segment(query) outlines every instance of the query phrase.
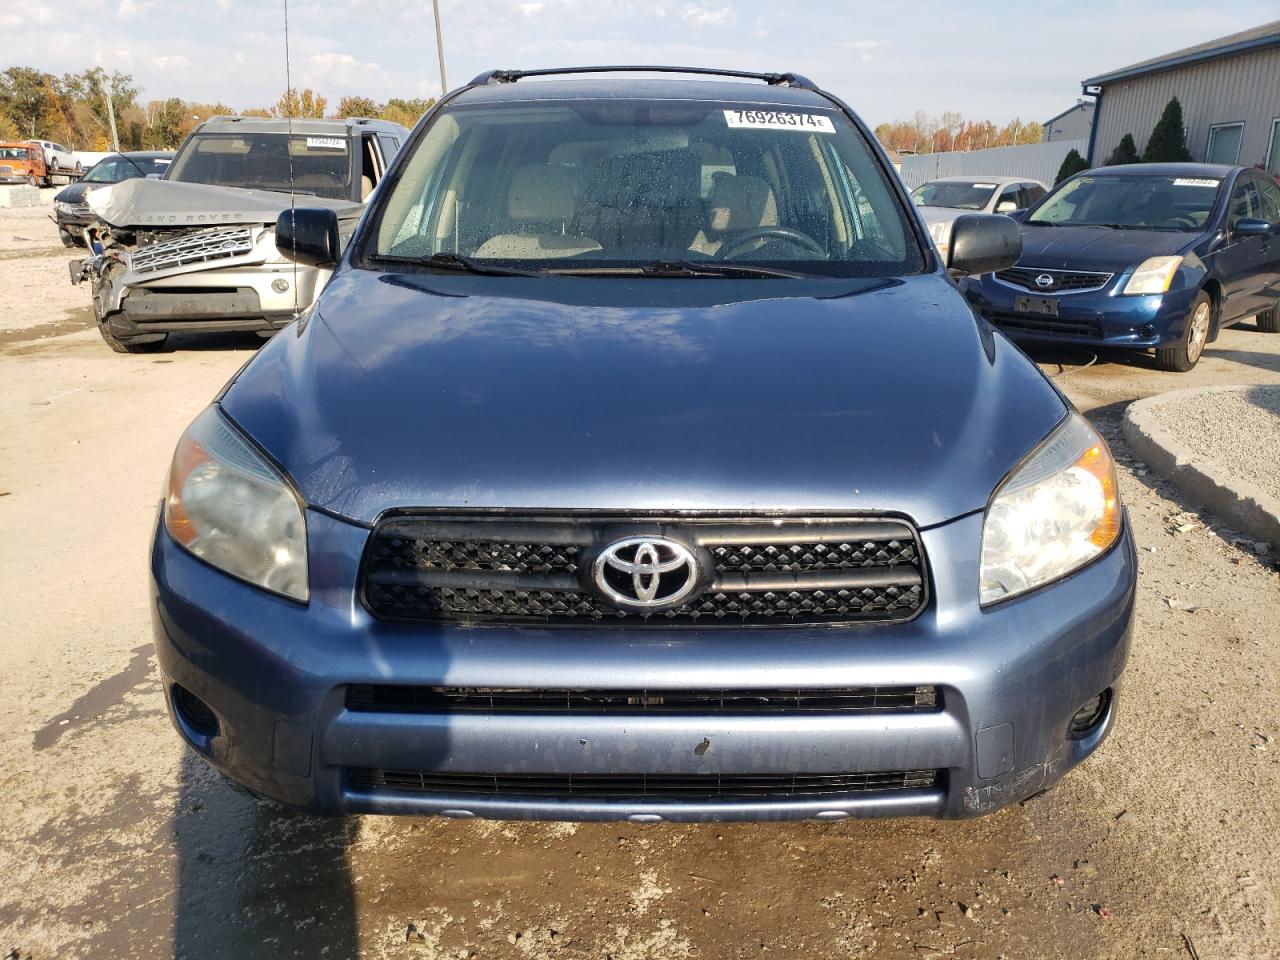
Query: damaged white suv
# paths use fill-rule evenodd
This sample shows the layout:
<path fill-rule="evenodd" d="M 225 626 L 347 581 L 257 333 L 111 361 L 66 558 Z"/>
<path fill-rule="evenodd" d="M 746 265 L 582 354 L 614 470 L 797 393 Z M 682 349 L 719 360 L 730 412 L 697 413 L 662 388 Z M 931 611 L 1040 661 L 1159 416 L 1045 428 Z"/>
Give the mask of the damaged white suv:
<path fill-rule="evenodd" d="M 106 343 L 116 352 L 133 353 L 159 349 L 174 331 L 253 331 L 268 337 L 311 304 L 330 271 L 296 264 L 277 251 L 273 228 L 279 214 L 293 205 L 330 207 L 337 213 L 342 240 L 352 232 L 367 200 L 409 132 L 398 124 L 371 119 L 293 120 L 221 116 L 202 123 L 183 143 L 162 180 L 134 179 L 95 191 L 88 202 L 98 221 L 86 234 L 92 257 L 71 262 L 72 283 L 90 281 L 97 324 Z"/>

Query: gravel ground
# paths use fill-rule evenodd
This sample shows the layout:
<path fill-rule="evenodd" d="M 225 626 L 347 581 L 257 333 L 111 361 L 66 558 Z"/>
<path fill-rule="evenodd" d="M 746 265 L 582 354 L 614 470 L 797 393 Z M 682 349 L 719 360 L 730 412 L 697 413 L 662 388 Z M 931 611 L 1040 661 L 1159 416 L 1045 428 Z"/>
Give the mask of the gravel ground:
<path fill-rule="evenodd" d="M 105 349 L 85 312 L 87 293 L 68 284 L 61 257 L 0 258 L 0 301 L 7 305 L 0 355 L 0 716 L 0 954 L 29 960 L 166 957 L 442 958 L 446 957 L 651 958 L 817 957 L 1218 960 L 1280 956 L 1280 863 L 1271 852 L 1280 827 L 1280 666 L 1274 653 L 1280 586 L 1274 557 L 1257 557 L 1213 517 L 1199 514 L 1131 455 L 1118 429 L 1127 402 L 1165 390 L 1218 383 L 1280 384 L 1280 338 L 1244 328 L 1225 332 L 1192 375 L 1163 374 L 1142 358 L 1107 359 L 1083 369 L 1081 354 L 1042 357 L 1043 365 L 1110 439 L 1120 461 L 1122 491 L 1140 548 L 1138 623 L 1116 730 L 1101 751 L 1046 795 L 974 822 L 894 821 L 744 825 L 524 824 L 361 817 L 346 821 L 288 818 L 234 792 L 184 750 L 165 717 L 151 652 L 145 550 L 167 461 L 180 430 L 249 356 L 258 339 L 175 337 L 176 350 L 148 356 L 118 356 Z M 0 238 L 34 230 L 26 220 L 19 230 L 0 210 Z M 24 253 L 56 246 L 50 226 Z"/>
<path fill-rule="evenodd" d="M 1183 397 L 1156 405 L 1151 411 L 1157 424 L 1189 446 L 1196 453 L 1221 466 L 1230 474 L 1251 482 L 1273 497 L 1280 498 L 1280 386 L 1248 386 L 1235 391 L 1220 391 Z"/>

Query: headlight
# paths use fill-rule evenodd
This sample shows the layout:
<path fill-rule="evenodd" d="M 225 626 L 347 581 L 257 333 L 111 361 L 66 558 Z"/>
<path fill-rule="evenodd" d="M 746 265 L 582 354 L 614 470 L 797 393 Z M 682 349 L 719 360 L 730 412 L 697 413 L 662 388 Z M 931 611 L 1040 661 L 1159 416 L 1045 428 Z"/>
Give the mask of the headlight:
<path fill-rule="evenodd" d="M 54 206 L 56 211 L 69 214 L 72 210 L 72 205 L 65 202 L 55 202 Z"/>
<path fill-rule="evenodd" d="M 1168 290 L 1177 270 L 1184 260 L 1181 256 L 1159 256 L 1147 259 L 1137 267 L 1122 291 L 1124 295 L 1162 294 Z"/>
<path fill-rule="evenodd" d="M 950 229 L 950 224 L 945 222 L 937 222 L 929 224 L 928 230 L 935 243 L 939 245 L 945 244 L 948 240 Z"/>
<path fill-rule="evenodd" d="M 188 551 L 227 573 L 269 591 L 304 602 L 309 598 L 305 519 L 301 503 L 287 479 L 255 449 L 213 405 L 196 418 L 180 439 L 170 470 L 163 520 L 170 535 Z"/>
<path fill-rule="evenodd" d="M 1074 414 L 1041 444 L 999 487 L 987 510 L 983 531 L 980 600 L 983 606 L 1029 591 L 1073 572 L 1104 553 L 1120 535 L 1121 509 L 1114 463 L 1106 444 L 1082 416 Z"/>

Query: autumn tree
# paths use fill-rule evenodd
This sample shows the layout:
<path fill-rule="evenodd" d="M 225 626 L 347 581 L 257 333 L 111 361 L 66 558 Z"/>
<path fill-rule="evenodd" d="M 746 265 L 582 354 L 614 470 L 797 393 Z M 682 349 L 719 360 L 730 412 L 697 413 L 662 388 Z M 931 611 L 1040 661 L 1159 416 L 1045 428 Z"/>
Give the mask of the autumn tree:
<path fill-rule="evenodd" d="M 324 118 L 328 100 L 309 88 L 305 88 L 299 93 L 295 88 L 290 88 L 280 98 L 270 111 L 276 117 L 307 118 Z"/>
<path fill-rule="evenodd" d="M 390 98 L 379 113 L 379 118 L 400 124 L 407 127 L 413 127 L 424 113 L 436 102 L 433 98 L 419 99 L 410 99 Z"/>
<path fill-rule="evenodd" d="M 20 135 L 29 138 L 37 137 L 41 133 L 48 106 L 47 96 L 49 87 L 56 80 L 53 76 L 29 67 L 9 67 L 0 74 L 0 110 L 19 131 Z"/>
<path fill-rule="evenodd" d="M 360 96 L 347 96 L 340 100 L 337 108 L 336 115 L 341 118 L 360 117 L 373 118 L 378 116 L 382 111 L 382 107 L 371 98 Z"/>

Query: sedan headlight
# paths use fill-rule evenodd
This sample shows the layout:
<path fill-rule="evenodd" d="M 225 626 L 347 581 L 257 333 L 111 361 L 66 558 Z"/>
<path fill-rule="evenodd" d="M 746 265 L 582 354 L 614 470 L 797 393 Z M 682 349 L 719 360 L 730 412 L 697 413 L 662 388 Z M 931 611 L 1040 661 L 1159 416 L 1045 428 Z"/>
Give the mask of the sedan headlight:
<path fill-rule="evenodd" d="M 267 590 L 304 603 L 309 598 L 306 533 L 303 506 L 289 482 L 213 405 L 196 418 L 180 439 L 170 470 L 164 513 L 165 529 L 189 552 L 231 575 Z"/>
<path fill-rule="evenodd" d="M 54 203 L 55 211 L 66 214 L 70 214 L 72 211 L 72 204 L 59 201 Z"/>
<path fill-rule="evenodd" d="M 950 231 L 950 224 L 946 222 L 935 222 L 929 224 L 928 228 L 931 238 L 940 246 L 947 244 Z"/>
<path fill-rule="evenodd" d="M 987 509 L 983 530 L 980 599 L 983 606 L 1029 591 L 1073 572 L 1103 554 L 1118 538 L 1121 527 L 1121 511 L 1115 467 L 1107 445 L 1082 416 L 1073 413 L 999 486 Z"/>
<path fill-rule="evenodd" d="M 1181 256 L 1160 256 L 1147 259 L 1138 266 L 1121 292 L 1125 295 L 1138 295 L 1161 294 L 1167 292 L 1178 269 L 1184 260 Z"/>

